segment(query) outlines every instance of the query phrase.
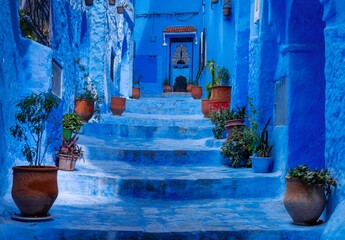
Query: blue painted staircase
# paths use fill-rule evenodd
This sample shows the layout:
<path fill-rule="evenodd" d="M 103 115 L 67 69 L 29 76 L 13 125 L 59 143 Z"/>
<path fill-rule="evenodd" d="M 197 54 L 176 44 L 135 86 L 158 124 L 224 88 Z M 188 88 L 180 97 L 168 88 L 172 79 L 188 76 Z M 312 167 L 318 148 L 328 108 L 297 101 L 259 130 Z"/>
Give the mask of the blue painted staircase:
<path fill-rule="evenodd" d="M 100 124 L 89 123 L 84 126 L 79 142 L 85 151 L 85 162 L 78 162 L 76 172 L 59 171 L 59 196 L 51 211 L 55 219 L 49 222 L 29 223 L 15 222 L 9 219 L 9 213 L 17 211 L 9 199 L 7 208 L 11 210 L 0 225 L 0 239 L 224 239 L 319 239 L 324 226 L 306 227 L 294 226 L 284 208 L 282 201 L 282 174 L 278 172 L 266 174 L 254 174 L 251 169 L 235 169 L 221 165 L 222 157 L 220 153 L 221 140 L 213 140 L 211 121 L 202 117 L 200 100 L 195 100 L 188 96 L 173 96 L 168 97 L 144 98 L 137 100 L 128 99 L 125 113 L 121 116 L 103 115 L 103 120 Z"/>

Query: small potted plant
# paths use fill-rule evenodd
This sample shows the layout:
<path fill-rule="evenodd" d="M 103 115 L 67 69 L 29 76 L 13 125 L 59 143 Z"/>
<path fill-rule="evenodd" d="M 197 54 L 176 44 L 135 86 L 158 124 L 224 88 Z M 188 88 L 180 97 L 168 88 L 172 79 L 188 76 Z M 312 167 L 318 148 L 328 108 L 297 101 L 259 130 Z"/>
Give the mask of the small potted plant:
<path fill-rule="evenodd" d="M 243 167 L 248 168 L 252 166 L 250 158 L 254 151 L 256 142 L 256 134 L 250 127 L 245 126 L 234 127 L 233 131 L 232 136 L 225 141 L 222 145 L 221 149 L 221 153 L 226 160 L 225 164 L 235 168 Z"/>
<path fill-rule="evenodd" d="M 140 92 L 142 88 L 143 90 L 143 87 L 140 82 L 142 78 L 142 77 L 141 73 L 138 77 L 139 78 L 135 78 L 134 74 L 133 73 L 133 77 L 132 81 L 133 85 L 132 92 L 132 98 L 135 99 L 139 99 L 140 97 Z"/>
<path fill-rule="evenodd" d="M 222 11 L 224 17 L 230 17 L 232 13 L 232 11 L 231 13 L 232 7 L 230 1 L 231 0 L 225 0 L 224 3 Z"/>
<path fill-rule="evenodd" d="M 204 67 L 204 62 L 202 61 L 199 66 L 198 72 L 195 78 L 195 81 L 193 81 L 194 84 L 192 88 L 191 89 L 191 94 L 194 100 L 195 99 L 200 99 L 202 96 L 202 88 L 203 87 L 199 86 L 199 79 L 202 71 Z"/>
<path fill-rule="evenodd" d="M 234 112 L 233 110 L 228 109 L 224 110 L 220 109 L 219 111 L 215 112 L 212 113 L 210 119 L 213 124 L 212 132 L 213 132 L 215 138 L 217 139 L 221 139 L 226 138 L 226 134 L 227 134 L 225 127 L 225 122 L 229 119 L 233 118 Z"/>
<path fill-rule="evenodd" d="M 256 173 L 268 173 L 270 170 L 272 162 L 272 157 L 271 157 L 273 145 L 269 145 L 269 134 L 267 128 L 270 122 L 271 118 L 269 118 L 269 119 L 265 125 L 260 135 L 261 136 L 257 136 L 257 141 L 255 150 L 253 156 L 250 157 L 252 164 L 253 171 Z"/>
<path fill-rule="evenodd" d="M 291 217 L 294 224 L 301 225 L 314 225 L 319 223 L 318 220 L 324 210 L 327 201 L 327 197 L 332 191 L 332 187 L 336 187 L 336 182 L 330 175 L 327 169 L 317 170 L 319 169 L 311 170 L 307 165 L 300 165 L 294 168 L 290 168 L 286 177 L 286 192 L 284 198 L 284 204 L 287 211 Z"/>
<path fill-rule="evenodd" d="M 88 6 L 92 6 L 94 1 L 92 0 L 85 0 L 85 5 Z"/>
<path fill-rule="evenodd" d="M 20 99 L 16 106 L 18 110 L 15 114 L 15 125 L 10 128 L 11 133 L 17 141 L 23 143 L 21 151 L 23 155 L 29 163 L 29 166 L 17 166 L 13 167 L 13 173 L 12 196 L 14 201 L 20 210 L 21 214 L 12 216 L 12 218 L 19 220 L 23 220 L 23 218 L 30 218 L 40 220 L 52 218 L 48 213 L 58 195 L 57 176 L 58 167 L 52 166 L 44 166 L 45 158 L 50 144 L 56 140 L 57 131 L 57 127 L 53 127 L 51 132 L 46 131 L 47 124 L 50 123 L 55 126 L 59 123 L 54 117 L 53 111 L 58 107 L 58 99 L 50 92 L 39 93 L 40 94 L 33 93 Z"/>
<path fill-rule="evenodd" d="M 83 124 L 83 123 L 80 117 L 75 113 L 71 113 L 67 114 L 64 114 L 63 117 L 63 136 L 66 140 L 70 140 L 71 137 L 73 132 L 75 133 L 79 131 Z"/>
<path fill-rule="evenodd" d="M 57 160 L 58 166 L 60 170 L 72 171 L 75 169 L 76 161 L 81 159 L 85 159 L 83 157 L 83 152 L 81 147 L 77 145 L 78 138 L 76 133 L 69 139 L 63 138 L 62 144 L 60 148 L 57 152 Z"/>
<path fill-rule="evenodd" d="M 164 88 L 164 90 L 163 88 L 164 93 L 171 92 L 171 86 L 169 84 L 169 79 L 168 78 L 164 78 L 163 83 L 162 83 Z"/>
<path fill-rule="evenodd" d="M 93 117 L 96 122 L 101 120 L 100 110 L 100 106 L 103 102 L 103 96 L 99 95 L 95 85 L 89 75 L 86 71 L 84 65 L 80 64 L 80 60 L 77 60 L 76 63 L 79 67 L 79 68 L 82 73 L 83 88 L 80 90 L 78 90 L 75 103 L 75 107 L 74 112 L 81 118 L 83 122 L 87 122 Z"/>
<path fill-rule="evenodd" d="M 192 86 L 193 88 L 194 84 L 193 80 L 188 80 L 187 83 L 187 87 L 186 88 L 187 92 L 191 92 Z"/>
<path fill-rule="evenodd" d="M 233 115 L 231 115 L 231 118 L 227 119 L 224 124 L 225 128 L 226 129 L 228 134 L 228 138 L 230 138 L 232 134 L 232 129 L 237 126 L 242 126 L 246 125 L 244 123 L 246 115 L 246 106 L 240 107 L 236 105 L 236 110 L 233 110 Z"/>
<path fill-rule="evenodd" d="M 212 87 L 210 101 L 210 112 L 217 111 L 220 109 L 226 109 L 230 107 L 231 97 L 231 87 L 227 85 L 222 85 L 222 83 L 226 83 L 228 84 L 230 77 L 229 70 L 224 67 L 220 68 L 216 63 L 215 60 L 208 60 L 206 64 L 206 68 L 210 73 L 212 79 L 211 83 Z"/>
<path fill-rule="evenodd" d="M 203 99 L 202 100 L 202 112 L 204 115 L 204 117 L 209 117 L 210 114 L 209 107 L 210 109 L 209 105 L 211 93 L 211 83 L 208 83 L 206 86 L 206 90 L 208 94 L 207 93 L 207 98 Z"/>
<path fill-rule="evenodd" d="M 119 14 L 123 14 L 124 10 L 124 8 L 128 9 L 129 11 L 133 11 L 132 10 L 129 6 L 125 1 L 121 1 L 119 5 L 117 7 L 117 13 Z"/>

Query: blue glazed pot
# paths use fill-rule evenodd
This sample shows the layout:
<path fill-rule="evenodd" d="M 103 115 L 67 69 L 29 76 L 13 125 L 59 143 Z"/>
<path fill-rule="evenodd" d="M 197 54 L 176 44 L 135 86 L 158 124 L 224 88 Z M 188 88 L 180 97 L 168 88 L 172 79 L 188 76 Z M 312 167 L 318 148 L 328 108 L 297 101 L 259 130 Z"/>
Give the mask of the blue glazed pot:
<path fill-rule="evenodd" d="M 272 157 L 265 157 L 267 158 L 261 157 L 251 156 L 250 158 L 252 162 L 252 167 L 254 172 L 257 173 L 266 173 L 270 172 L 270 166 L 272 162 Z"/>

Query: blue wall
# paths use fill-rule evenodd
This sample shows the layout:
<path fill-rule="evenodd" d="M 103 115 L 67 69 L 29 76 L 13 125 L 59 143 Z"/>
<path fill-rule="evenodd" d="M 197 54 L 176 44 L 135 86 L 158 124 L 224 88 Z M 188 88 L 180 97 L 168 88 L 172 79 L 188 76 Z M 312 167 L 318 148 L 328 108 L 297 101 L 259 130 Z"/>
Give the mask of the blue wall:
<path fill-rule="evenodd" d="M 27 164 L 20 151 L 20 146 L 10 134 L 9 129 L 14 123 L 15 104 L 21 96 L 34 92 L 46 91 L 52 88 L 52 61 L 53 57 L 62 67 L 62 93 L 61 106 L 56 113 L 60 120 L 63 113 L 72 112 L 74 108 L 74 100 L 80 79 L 76 60 L 81 59 L 100 91 L 105 97 L 102 112 L 108 111 L 110 95 L 120 94 L 120 83 L 123 89 L 131 89 L 132 80 L 131 73 L 133 46 L 132 34 L 133 22 L 133 9 L 122 15 L 117 14 L 114 6 L 110 8 L 105 2 L 95 1 L 94 6 L 88 7 L 84 6 L 84 1 L 75 0 L 65 1 L 52 1 L 52 24 L 51 47 L 47 47 L 29 39 L 22 37 L 19 28 L 19 3 L 15 1 L 1 0 L 2 7 L 0 11 L 1 15 L 0 54 L 2 58 L 0 62 L 0 88 L 2 95 L 0 99 L 0 139 L 2 143 L 0 151 L 0 173 L 2 177 L 0 191 L 1 195 L 8 193 L 12 171 L 11 167 L 18 164 L 23 165 Z M 110 77 L 110 48 L 115 52 L 117 66 L 114 66 L 115 78 L 121 79 L 117 82 L 111 82 Z M 54 148 L 51 147 L 45 165 L 54 165 Z M 122 44 L 125 35 L 128 40 L 126 50 L 122 52 Z M 56 148 L 61 142 L 57 141 L 53 144 Z M 127 60 L 122 61 L 122 57 Z"/>
<path fill-rule="evenodd" d="M 229 19 L 224 19 L 221 12 L 223 0 L 212 6 L 210 1 L 194 1 L 188 4 L 177 0 L 167 2 L 147 1 L 136 1 L 136 14 L 153 13 L 198 12 L 197 15 L 174 16 L 134 17 L 134 12 L 129 10 L 123 15 L 115 14 L 115 7 L 110 7 L 104 2 L 98 1 L 91 7 L 86 7 L 78 0 L 62 1 L 53 1 L 53 35 L 51 49 L 20 36 L 18 21 L 18 7 L 14 1 L 1 0 L 0 17 L 2 21 L 0 39 L 0 88 L 2 95 L 0 99 L 0 141 L 4 143 L 0 148 L 0 176 L 6 176 L 0 187 L 1 196 L 7 191 L 11 174 L 10 167 L 15 163 L 21 163 L 21 155 L 17 148 L 17 144 L 9 133 L 9 127 L 13 124 L 14 104 L 20 96 L 29 92 L 46 90 L 51 87 L 51 61 L 53 57 L 63 66 L 62 96 L 63 112 L 72 112 L 74 105 L 74 100 L 80 77 L 75 61 L 81 59 L 97 86 L 105 96 L 105 103 L 101 110 L 107 113 L 110 95 L 121 94 L 128 95 L 131 87 L 134 39 L 136 43 L 135 51 L 137 56 L 157 56 L 157 65 L 155 79 L 147 80 L 144 84 L 143 94 L 160 94 L 162 90 L 161 82 L 166 74 L 162 30 L 171 25 L 194 25 L 198 30 L 198 50 L 200 41 L 200 33 L 205 27 L 207 40 L 207 59 L 214 59 L 220 65 L 230 68 L 233 98 L 232 104 L 242 105 L 246 103 L 246 96 L 252 97 L 258 112 L 258 121 L 262 126 L 270 116 L 275 117 L 270 129 L 273 135 L 275 170 L 285 172 L 287 167 L 292 167 L 298 164 L 307 164 L 313 167 L 328 167 L 339 185 L 329 204 L 329 215 L 334 211 L 324 234 L 325 240 L 334 233 L 332 229 L 338 229 L 345 224 L 341 217 L 345 212 L 344 195 L 345 163 L 343 159 L 345 133 L 343 125 L 345 120 L 344 109 L 345 66 L 343 62 L 345 55 L 345 15 L 342 11 L 345 7 L 343 0 L 312 0 L 260 0 L 260 19 L 254 23 L 254 0 L 248 1 L 232 0 L 233 14 Z M 114 81 L 110 80 L 110 56 L 112 52 L 115 57 L 113 69 L 115 74 Z M 209 73 L 204 70 L 199 84 L 204 87 L 210 79 Z M 194 62 L 194 77 L 198 68 L 198 61 Z M 140 74 L 141 66 L 135 65 L 136 74 Z M 286 86 L 286 92 L 281 91 L 282 81 Z"/>
<path fill-rule="evenodd" d="M 345 7 L 345 2 L 340 0 L 333 0 L 329 1 L 322 1 L 324 4 L 324 9 L 323 20 L 327 23 L 324 31 L 325 41 L 325 52 L 326 62 L 325 66 L 326 86 L 325 106 L 326 132 L 325 154 L 326 164 L 331 171 L 337 181 L 338 185 L 336 192 L 332 196 L 330 203 L 329 214 L 334 212 L 324 232 L 323 239 L 342 239 L 345 233 L 345 220 L 344 222 L 345 206 L 344 202 L 345 198 L 344 184 L 345 182 L 345 162 L 343 157 L 345 150 L 345 138 L 344 123 L 345 119 L 344 110 L 344 99 L 345 93 L 344 89 L 345 79 L 345 67 L 344 63 L 345 53 L 345 23 L 345 14 L 343 10 Z"/>
<path fill-rule="evenodd" d="M 163 48 L 163 30 L 170 26 L 194 26 L 197 30 L 198 39 L 203 29 L 202 0 L 189 1 L 187 5 L 184 1 L 174 0 L 168 2 L 160 1 L 136 1 L 135 4 L 136 11 L 134 35 L 134 39 L 136 43 L 136 48 L 135 52 L 136 58 L 134 62 L 134 70 L 137 76 L 142 75 L 143 94 L 152 94 L 156 95 L 163 92 L 162 82 L 165 77 L 169 77 L 168 59 L 169 53 L 169 39 L 166 39 L 168 46 Z M 194 45 L 194 56 L 193 75 L 195 78 L 199 65 L 199 52 L 200 38 L 197 45 Z M 150 15 L 145 17 L 145 14 L 154 14 L 154 13 L 158 14 L 154 16 Z M 174 15 L 174 13 L 186 13 L 183 15 Z M 150 58 L 150 56 L 154 56 L 157 58 Z M 198 14 L 189 14 L 194 12 Z M 146 70 L 148 67 L 149 71 Z"/>

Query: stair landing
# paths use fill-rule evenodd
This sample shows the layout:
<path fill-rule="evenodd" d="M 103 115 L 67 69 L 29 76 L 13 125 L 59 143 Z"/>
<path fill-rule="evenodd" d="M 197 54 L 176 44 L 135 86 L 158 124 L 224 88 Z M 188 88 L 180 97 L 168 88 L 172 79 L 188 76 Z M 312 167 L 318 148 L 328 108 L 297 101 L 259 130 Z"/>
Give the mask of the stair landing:
<path fill-rule="evenodd" d="M 85 197 L 61 194 L 57 200 L 50 212 L 54 216 L 54 220 L 47 222 L 27 223 L 10 220 L 10 213 L 18 211 L 11 204 L 0 218 L 0 239 L 14 239 L 18 240 L 37 239 L 47 240 L 64 239 L 236 239 L 265 240 L 292 239 L 308 239 L 312 240 L 319 239 L 325 224 L 311 227 L 305 227 L 293 225 L 290 218 L 284 208 L 282 199 L 242 199 L 238 200 L 230 199 L 203 200 L 189 201 L 168 201 L 120 198 Z"/>

